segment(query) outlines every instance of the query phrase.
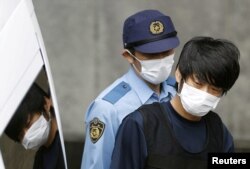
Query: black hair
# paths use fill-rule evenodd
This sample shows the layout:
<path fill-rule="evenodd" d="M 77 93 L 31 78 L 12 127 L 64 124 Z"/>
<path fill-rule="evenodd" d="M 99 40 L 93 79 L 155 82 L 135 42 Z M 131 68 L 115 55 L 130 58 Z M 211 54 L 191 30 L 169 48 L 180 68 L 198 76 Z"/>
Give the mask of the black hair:
<path fill-rule="evenodd" d="M 135 55 L 135 51 L 137 51 L 132 47 L 128 48 L 124 48 L 127 49 L 129 51 L 130 51 L 131 54 Z"/>
<path fill-rule="evenodd" d="M 231 42 L 227 40 L 223 39 L 214 39 L 210 37 L 194 37 L 184 45 L 182 52 L 181 52 L 179 60 L 176 66 L 179 70 L 183 79 L 185 80 L 190 77 L 194 75 L 197 77 L 200 82 L 205 82 L 219 88 L 223 88 L 223 93 L 226 93 L 233 85 L 237 79 L 239 75 L 240 71 L 239 59 L 240 55 L 239 49 Z"/>
<path fill-rule="evenodd" d="M 20 104 L 5 130 L 5 133 L 7 136 L 15 141 L 20 142 L 19 137 L 20 134 L 22 130 L 25 126 L 29 115 L 31 115 L 38 112 L 42 112 L 44 111 L 45 99 L 44 97 L 48 97 L 48 96 L 38 85 L 34 83 L 26 94 L 24 98 Z"/>

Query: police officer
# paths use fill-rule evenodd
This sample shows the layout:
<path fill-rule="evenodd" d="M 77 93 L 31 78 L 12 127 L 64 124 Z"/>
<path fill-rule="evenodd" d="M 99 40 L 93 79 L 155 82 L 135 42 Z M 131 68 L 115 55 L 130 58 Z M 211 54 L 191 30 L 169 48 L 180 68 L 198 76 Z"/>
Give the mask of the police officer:
<path fill-rule="evenodd" d="M 131 66 L 127 73 L 125 74 L 104 90 L 92 103 L 87 110 L 85 119 L 86 121 L 86 137 L 81 168 L 84 169 L 107 169 L 110 167 L 111 157 L 114 145 L 116 133 L 119 126 L 125 116 L 132 112 L 140 106 L 144 104 L 167 101 L 175 95 L 176 91 L 174 87 L 175 82 L 174 78 L 169 77 L 174 61 L 175 48 L 179 45 L 179 40 L 174 26 L 170 17 L 156 10 L 143 10 L 127 18 L 124 23 L 123 32 L 123 39 L 124 49 L 122 54 Z"/>
<path fill-rule="evenodd" d="M 185 44 L 180 56 L 175 75 L 178 86 L 178 94 L 170 101 L 162 103 L 156 103 L 148 105 L 144 105 L 134 112 L 128 115 L 123 121 L 118 131 L 112 158 L 111 169 L 169 169 L 180 169 L 207 168 L 207 152 L 234 152 L 233 138 L 217 114 L 213 112 L 223 95 L 232 87 L 239 75 L 240 70 L 239 61 L 240 54 L 238 48 L 232 43 L 226 40 L 219 39 L 215 39 L 208 37 L 195 37 Z"/>

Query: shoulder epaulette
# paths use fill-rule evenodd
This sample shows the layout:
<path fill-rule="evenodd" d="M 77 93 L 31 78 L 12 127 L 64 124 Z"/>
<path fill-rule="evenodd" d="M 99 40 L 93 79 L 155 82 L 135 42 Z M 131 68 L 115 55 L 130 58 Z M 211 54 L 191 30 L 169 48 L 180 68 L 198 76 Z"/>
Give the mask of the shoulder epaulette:
<path fill-rule="evenodd" d="M 107 101 L 113 104 L 114 104 L 128 92 L 132 89 L 131 88 L 129 84 L 123 81 L 116 86 L 108 93 L 102 98 L 102 99 Z"/>
<path fill-rule="evenodd" d="M 175 87 L 176 83 L 176 79 L 172 76 L 169 76 L 167 80 L 166 79 L 167 84 L 173 87 Z"/>

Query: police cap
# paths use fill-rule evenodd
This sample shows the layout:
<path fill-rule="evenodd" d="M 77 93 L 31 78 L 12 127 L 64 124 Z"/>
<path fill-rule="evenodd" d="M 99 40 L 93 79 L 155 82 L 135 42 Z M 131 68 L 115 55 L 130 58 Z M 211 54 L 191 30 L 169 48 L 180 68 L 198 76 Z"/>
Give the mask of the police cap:
<path fill-rule="evenodd" d="M 175 48 L 179 45 L 179 40 L 177 36 L 177 32 L 172 22 L 171 18 L 156 10 L 143 10 L 127 18 L 124 23 L 123 32 L 123 40 L 124 48 L 133 48 L 137 51 L 144 53 L 158 53 L 166 51 Z"/>

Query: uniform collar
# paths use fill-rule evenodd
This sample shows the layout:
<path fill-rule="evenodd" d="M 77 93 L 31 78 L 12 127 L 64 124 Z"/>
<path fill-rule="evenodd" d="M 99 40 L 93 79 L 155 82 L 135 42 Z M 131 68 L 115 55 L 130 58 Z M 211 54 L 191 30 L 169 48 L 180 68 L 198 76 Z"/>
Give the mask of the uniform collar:
<path fill-rule="evenodd" d="M 168 84 L 166 80 L 162 83 L 162 88 L 161 95 L 162 97 L 166 96 L 165 97 L 169 96 L 171 98 L 169 99 L 173 98 L 173 97 L 176 93 L 176 92 L 175 88 L 169 85 Z"/>
<path fill-rule="evenodd" d="M 131 87 L 136 93 L 140 99 L 142 104 L 146 103 L 154 94 L 155 92 L 139 77 L 131 66 L 128 73 L 126 75 L 127 80 Z M 167 86 L 168 87 L 166 82 L 164 80 L 163 85 L 163 87 L 159 98 L 166 97 L 168 96 L 168 92 L 165 91 L 169 91 L 168 90 Z"/>

